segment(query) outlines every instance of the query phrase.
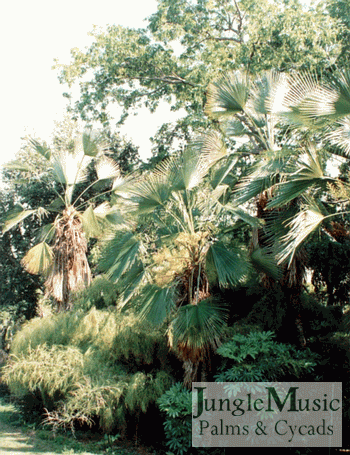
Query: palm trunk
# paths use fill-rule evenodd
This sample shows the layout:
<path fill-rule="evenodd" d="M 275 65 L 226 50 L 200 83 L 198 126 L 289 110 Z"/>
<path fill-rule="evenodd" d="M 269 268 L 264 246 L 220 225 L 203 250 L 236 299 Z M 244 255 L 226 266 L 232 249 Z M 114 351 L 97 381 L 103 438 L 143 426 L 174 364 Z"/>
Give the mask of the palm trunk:
<path fill-rule="evenodd" d="M 285 341 L 289 341 L 304 346 L 306 345 L 302 321 L 301 306 L 301 297 L 305 275 L 306 267 L 305 253 L 302 248 L 295 256 L 289 268 L 284 267 L 283 274 L 279 283 L 275 283 L 275 280 L 263 273 L 262 282 L 263 286 L 267 289 L 273 288 L 276 284 L 280 286 L 285 296 L 286 300 L 285 310 L 276 308 L 276 313 L 279 312 L 278 318 L 281 323 L 277 324 L 277 327 L 272 327 Z M 265 191 L 259 195 L 257 202 L 257 217 L 261 219 L 267 219 L 267 213 L 277 209 L 266 209 L 268 201 L 272 194 Z M 262 248 L 266 246 L 266 241 L 264 233 L 262 229 L 256 229 L 253 233 L 253 249 L 260 247 Z"/>
<path fill-rule="evenodd" d="M 71 309 L 70 293 L 80 290 L 90 284 L 91 280 L 91 273 L 86 254 L 87 252 L 87 242 L 83 231 L 81 219 L 73 208 L 69 207 L 63 212 L 63 216 L 56 222 L 56 231 L 55 240 L 53 248 L 54 256 L 54 262 L 49 276 L 45 284 L 46 288 L 48 294 L 53 296 L 57 303 L 58 311 L 63 311 Z"/>

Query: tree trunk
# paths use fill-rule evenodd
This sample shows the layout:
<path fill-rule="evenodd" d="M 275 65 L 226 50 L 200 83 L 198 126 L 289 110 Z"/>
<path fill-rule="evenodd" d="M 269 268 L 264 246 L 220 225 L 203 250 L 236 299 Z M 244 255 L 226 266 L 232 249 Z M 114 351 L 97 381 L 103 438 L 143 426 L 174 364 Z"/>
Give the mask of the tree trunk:
<path fill-rule="evenodd" d="M 54 259 L 52 269 L 45 284 L 47 294 L 53 296 L 57 303 L 58 311 L 63 311 L 71 309 L 71 305 L 70 298 L 71 292 L 76 292 L 89 285 L 91 281 L 91 273 L 86 254 L 87 252 L 87 243 L 83 229 L 81 220 L 77 212 L 72 207 L 68 207 L 63 213 L 63 215 L 56 223 L 56 230 L 54 246 L 53 245 Z"/>

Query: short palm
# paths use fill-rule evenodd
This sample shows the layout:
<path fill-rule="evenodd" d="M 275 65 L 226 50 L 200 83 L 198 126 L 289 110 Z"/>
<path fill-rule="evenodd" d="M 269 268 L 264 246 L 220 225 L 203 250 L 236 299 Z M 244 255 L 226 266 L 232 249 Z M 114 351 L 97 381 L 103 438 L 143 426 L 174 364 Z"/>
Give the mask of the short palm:
<path fill-rule="evenodd" d="M 136 224 L 133 230 L 118 230 L 115 237 L 107 244 L 101 264 L 101 269 L 108 272 L 109 276 L 119 284 L 121 307 L 131 302 L 134 307 L 138 305 L 141 315 L 157 323 L 168 322 L 168 341 L 184 362 L 185 374 L 185 383 L 189 385 L 196 376 L 198 365 L 204 358 L 210 346 L 218 346 L 220 333 L 225 321 L 224 307 L 213 297 L 211 290 L 214 283 L 224 286 L 235 284 L 247 275 L 249 265 L 244 249 L 240 246 L 229 245 L 218 225 L 226 219 L 226 228 L 233 230 L 235 217 L 242 214 L 232 208 L 228 216 L 227 208 L 220 203 L 224 187 L 217 178 L 214 186 L 209 183 L 208 172 L 227 154 L 224 145 L 213 135 L 193 144 L 184 152 L 165 161 L 152 172 L 133 176 L 127 182 L 116 189 L 116 193 L 124 209 L 125 215 L 131 225 Z"/>

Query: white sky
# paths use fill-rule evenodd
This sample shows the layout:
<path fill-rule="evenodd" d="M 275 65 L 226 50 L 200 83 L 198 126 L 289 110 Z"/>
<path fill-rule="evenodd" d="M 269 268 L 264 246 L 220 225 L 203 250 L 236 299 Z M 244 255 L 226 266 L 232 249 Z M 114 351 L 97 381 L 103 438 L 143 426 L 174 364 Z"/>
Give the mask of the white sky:
<path fill-rule="evenodd" d="M 68 63 L 70 59 L 70 49 L 76 47 L 82 49 L 92 44 L 92 38 L 87 35 L 94 25 L 119 24 L 135 28 L 147 26 L 143 19 L 157 11 L 157 0 L 62 0 L 58 1 L 40 0 L 14 0 L 3 3 L 0 20 L 0 30 L 2 69 L 0 73 L 0 85 L 2 89 L 0 127 L 1 137 L 0 164 L 11 160 L 20 147 L 22 137 L 27 134 L 45 140 L 49 140 L 54 127 L 54 120 L 62 120 L 67 100 L 61 94 L 68 89 L 59 83 L 56 71 L 51 69 L 56 57 L 62 63 Z M 165 104 L 154 115 L 145 110 L 135 117 L 130 117 L 122 133 L 128 135 L 139 148 L 142 157 L 149 156 L 151 145 L 148 138 L 154 134 L 158 125 L 176 117 Z"/>

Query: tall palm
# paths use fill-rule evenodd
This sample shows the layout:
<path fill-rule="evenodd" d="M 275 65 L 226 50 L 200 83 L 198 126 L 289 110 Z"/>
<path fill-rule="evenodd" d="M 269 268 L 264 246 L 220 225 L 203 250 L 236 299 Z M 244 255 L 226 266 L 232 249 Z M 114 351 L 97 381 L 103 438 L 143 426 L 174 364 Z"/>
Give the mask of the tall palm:
<path fill-rule="evenodd" d="M 249 173 L 243 177 L 234 192 L 235 204 L 243 204 L 255 198 L 258 217 L 265 221 L 264 228 L 255 229 L 253 236 L 252 249 L 264 249 L 277 259 L 284 270 L 279 282 L 289 295 L 289 307 L 293 309 L 299 341 L 305 343 L 301 321 L 299 304 L 306 264 L 302 248 L 287 261 L 281 250 L 288 233 L 285 221 L 299 214 L 303 196 L 314 186 L 325 189 L 327 184 L 331 179 L 324 174 L 320 156 L 316 149 L 309 142 L 309 130 L 300 129 L 301 122 L 300 118 L 305 119 L 305 108 L 310 100 L 310 94 L 319 99 L 323 93 L 317 85 L 317 81 L 308 75 L 290 75 L 268 72 L 253 80 L 244 73 L 237 72 L 221 79 L 209 87 L 206 109 L 208 114 L 218 120 L 222 130 L 228 139 L 246 138 L 243 146 L 237 147 L 236 154 L 247 156 L 249 161 Z M 313 125 L 321 121 L 309 118 L 309 123 Z M 291 125 L 300 128 L 292 130 Z"/>
<path fill-rule="evenodd" d="M 50 213 L 57 214 L 52 223 L 44 224 L 37 238 L 37 244 L 31 248 L 23 258 L 22 263 L 28 272 L 35 274 L 44 274 L 46 278 L 45 286 L 47 294 L 53 297 L 57 303 L 58 310 L 65 310 L 70 308 L 70 293 L 88 285 L 91 280 L 91 273 L 87 257 L 87 241 L 89 237 L 98 236 L 101 232 L 101 227 L 107 222 L 113 218 L 113 211 L 106 201 L 98 205 L 94 204 L 94 199 L 88 201 L 84 197 L 89 189 L 100 183 L 111 182 L 119 177 L 119 171 L 116 163 L 107 156 L 98 140 L 98 136 L 90 132 L 85 132 L 76 139 L 72 148 L 67 147 L 63 148 L 59 147 L 52 151 L 46 146 L 40 144 L 32 139 L 33 150 L 44 158 L 44 163 L 39 173 L 37 166 L 27 162 L 16 161 L 8 164 L 6 168 L 20 172 L 21 176 L 27 179 L 29 185 L 32 178 L 44 179 L 53 188 L 57 196 L 47 207 L 25 208 L 19 204 L 13 212 L 9 214 L 3 228 L 3 233 L 22 222 L 27 217 L 36 216 L 41 219 L 48 217 Z M 94 162 L 96 175 L 92 182 L 86 185 L 92 162 Z"/>
<path fill-rule="evenodd" d="M 315 81 L 307 87 L 301 87 L 307 95 L 295 105 L 294 109 L 288 113 L 288 122 L 293 126 L 308 133 L 312 138 L 309 147 L 312 158 L 307 164 L 301 162 L 295 171 L 289 174 L 284 182 L 280 184 L 276 199 L 270 203 L 270 207 L 277 207 L 287 203 L 300 189 L 304 191 L 303 203 L 299 212 L 289 221 L 288 230 L 282 238 L 282 246 L 278 260 L 291 262 L 307 238 L 318 229 L 323 229 L 337 241 L 335 225 L 332 219 L 338 219 L 348 211 L 347 205 L 350 199 L 350 192 L 347 184 L 343 184 L 338 178 L 331 178 L 325 175 L 320 164 L 320 152 L 325 148 L 331 155 L 339 156 L 348 160 L 350 149 L 350 73 L 347 69 L 335 74 L 323 81 Z M 333 209 L 329 210 L 330 205 L 323 202 L 326 198 L 332 203 Z M 341 199 L 343 204 L 338 204 Z"/>
<path fill-rule="evenodd" d="M 224 286 L 237 283 L 247 275 L 250 267 L 244 249 L 241 245 L 230 245 L 226 238 L 235 227 L 234 220 L 240 217 L 257 225 L 256 221 L 244 211 L 222 205 L 220 199 L 225 189 L 223 184 L 224 174 L 213 173 L 211 184 L 207 175 L 226 154 L 224 145 L 213 134 L 194 143 L 183 152 L 164 161 L 152 172 L 131 176 L 129 180 L 115 189 L 116 197 L 122 201 L 127 220 L 133 228 L 117 230 L 114 238 L 107 243 L 100 266 L 119 285 L 120 295 L 119 307 L 130 304 L 139 308 L 140 314 L 156 323 L 168 322 L 168 341 L 183 362 L 185 372 L 184 381 L 187 386 L 196 378 L 199 365 L 205 362 L 211 347 L 216 347 L 225 321 L 224 306 L 212 295 L 212 287 L 214 283 Z M 226 230 L 225 236 L 222 229 L 225 224 Z"/>

